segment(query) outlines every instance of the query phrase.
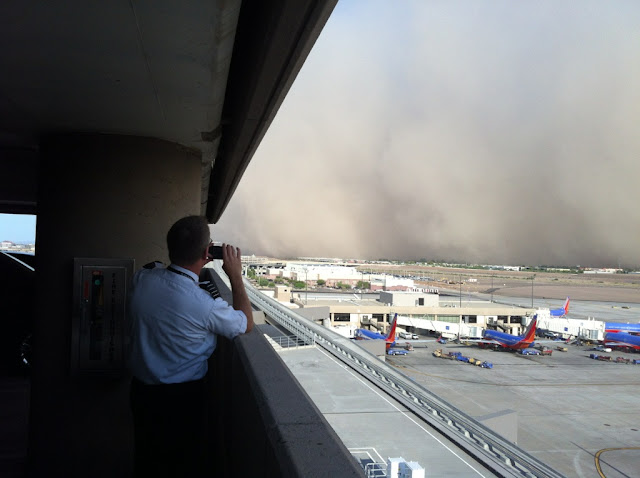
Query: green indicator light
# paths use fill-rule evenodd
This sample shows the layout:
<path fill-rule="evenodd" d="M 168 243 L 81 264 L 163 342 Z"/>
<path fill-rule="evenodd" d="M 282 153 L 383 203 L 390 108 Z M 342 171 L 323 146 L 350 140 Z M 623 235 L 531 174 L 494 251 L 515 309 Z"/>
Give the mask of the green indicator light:
<path fill-rule="evenodd" d="M 100 280 L 95 280 L 94 283 L 96 285 L 100 285 Z"/>

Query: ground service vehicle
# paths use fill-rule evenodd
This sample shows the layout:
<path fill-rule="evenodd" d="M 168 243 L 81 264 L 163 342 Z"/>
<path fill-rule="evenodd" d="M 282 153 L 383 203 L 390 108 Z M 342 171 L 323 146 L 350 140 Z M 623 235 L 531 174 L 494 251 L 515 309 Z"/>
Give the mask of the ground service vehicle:
<path fill-rule="evenodd" d="M 541 345 L 536 347 L 536 349 L 540 351 L 540 355 L 552 355 L 552 349 L 546 346 Z"/>

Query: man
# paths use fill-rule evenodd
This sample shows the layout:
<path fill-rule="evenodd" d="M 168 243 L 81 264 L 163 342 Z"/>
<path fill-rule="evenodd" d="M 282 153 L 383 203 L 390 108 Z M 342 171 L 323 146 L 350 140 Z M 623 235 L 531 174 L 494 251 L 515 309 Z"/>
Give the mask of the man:
<path fill-rule="evenodd" d="M 227 244 L 222 246 L 223 269 L 229 278 L 232 290 L 233 307 L 219 297 L 214 299 L 208 292 L 199 287 L 198 279 L 203 266 L 212 260 L 209 250 L 211 242 L 207 218 L 200 216 L 190 216 L 178 220 L 167 233 L 167 243 L 171 265 L 167 267 L 145 267 L 134 276 L 129 298 L 129 315 L 132 322 L 132 339 L 130 363 L 132 372 L 131 405 L 134 418 L 135 440 L 135 476 L 198 476 L 202 473 L 206 423 L 204 385 L 208 359 L 215 349 L 217 334 L 231 339 L 253 329 L 252 308 L 242 281 L 241 250 Z"/>

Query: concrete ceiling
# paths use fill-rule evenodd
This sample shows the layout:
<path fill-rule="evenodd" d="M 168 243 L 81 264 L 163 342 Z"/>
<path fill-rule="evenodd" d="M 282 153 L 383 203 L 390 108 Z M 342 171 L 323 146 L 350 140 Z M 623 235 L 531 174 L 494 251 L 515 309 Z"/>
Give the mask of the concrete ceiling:
<path fill-rule="evenodd" d="M 47 1 L 0 2 L 0 134 L 0 168 L 12 175 L 11 181 L 0 179 L 0 212 L 36 212 L 36 167 L 39 138 L 46 134 L 61 132 L 98 132 L 153 137 L 182 144 L 203 151 L 203 210 L 213 223 L 220 218 L 260 141 L 337 1 L 284 0 L 266 1 L 213 0 L 176 2 L 171 0 L 88 2 L 84 0 Z"/>

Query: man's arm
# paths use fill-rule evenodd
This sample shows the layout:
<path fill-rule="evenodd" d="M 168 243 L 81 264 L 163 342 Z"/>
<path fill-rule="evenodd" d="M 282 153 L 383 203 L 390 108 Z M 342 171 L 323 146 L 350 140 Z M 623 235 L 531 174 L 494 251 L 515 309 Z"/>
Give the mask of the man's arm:
<path fill-rule="evenodd" d="M 239 248 L 236 248 L 228 244 L 223 244 L 223 269 L 229 278 L 232 290 L 233 304 L 233 309 L 243 311 L 247 319 L 246 333 L 250 332 L 253 328 L 254 324 L 251 304 L 246 291 L 242 278 L 242 273 L 241 252 Z"/>

